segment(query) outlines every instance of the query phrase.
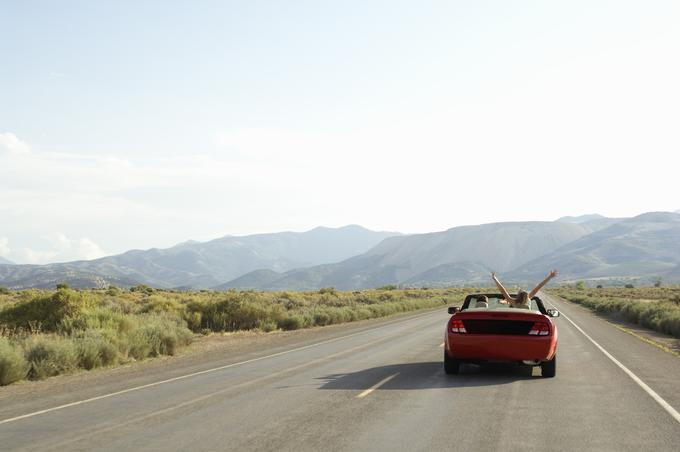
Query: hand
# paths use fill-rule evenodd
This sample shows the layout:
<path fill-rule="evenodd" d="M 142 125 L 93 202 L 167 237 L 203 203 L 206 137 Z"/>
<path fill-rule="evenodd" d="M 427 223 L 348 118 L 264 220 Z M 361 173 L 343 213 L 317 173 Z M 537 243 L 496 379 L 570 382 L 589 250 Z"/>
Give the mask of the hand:
<path fill-rule="evenodd" d="M 549 273 L 548 277 L 551 278 L 553 278 L 557 276 L 558 274 L 558 270 L 553 270 Z"/>

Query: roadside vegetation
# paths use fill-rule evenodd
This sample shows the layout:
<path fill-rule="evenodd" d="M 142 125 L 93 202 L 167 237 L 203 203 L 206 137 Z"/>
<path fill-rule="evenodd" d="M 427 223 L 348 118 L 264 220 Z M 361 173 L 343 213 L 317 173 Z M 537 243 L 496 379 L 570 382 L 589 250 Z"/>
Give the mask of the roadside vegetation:
<path fill-rule="evenodd" d="M 613 316 L 621 320 L 640 325 L 647 328 L 667 334 L 680 339 L 680 286 L 660 287 L 638 287 L 596 288 L 587 288 L 582 284 L 576 284 L 548 290 L 549 292 L 570 301 L 584 306 L 597 313 Z"/>
<path fill-rule="evenodd" d="M 183 291 L 157 290 L 146 286 L 137 286 L 130 289 L 75 290 L 61 284 L 57 290 L 0 291 L 0 386 L 24 379 L 40 379 L 81 369 L 94 369 L 162 355 L 172 355 L 189 344 L 196 335 L 247 330 L 271 331 L 278 330 L 292 330 L 362 320 L 449 304 L 459 304 L 470 289 L 398 289 L 390 285 L 379 289 L 348 292 L 327 288 L 312 292 L 198 291 L 187 292 Z"/>

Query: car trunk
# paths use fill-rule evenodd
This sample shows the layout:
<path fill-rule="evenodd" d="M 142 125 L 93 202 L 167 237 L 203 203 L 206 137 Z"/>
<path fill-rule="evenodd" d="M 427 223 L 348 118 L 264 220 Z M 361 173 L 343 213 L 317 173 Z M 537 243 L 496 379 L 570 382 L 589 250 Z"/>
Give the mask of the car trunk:
<path fill-rule="evenodd" d="M 516 320 L 490 319 L 463 319 L 463 324 L 464 324 L 468 334 L 486 334 L 509 335 L 521 335 L 526 336 L 532 328 L 534 321 Z"/>

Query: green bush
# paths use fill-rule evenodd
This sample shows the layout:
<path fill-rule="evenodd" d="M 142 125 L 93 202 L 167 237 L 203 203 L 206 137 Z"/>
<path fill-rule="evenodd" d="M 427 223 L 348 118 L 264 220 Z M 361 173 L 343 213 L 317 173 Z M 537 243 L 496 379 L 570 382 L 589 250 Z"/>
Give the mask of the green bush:
<path fill-rule="evenodd" d="M 192 333 L 183 325 L 176 320 L 162 315 L 151 314 L 143 317 L 138 328 L 134 329 L 129 333 L 127 342 L 129 355 L 137 359 L 142 359 L 149 356 L 174 355 L 180 347 L 188 345 L 192 339 Z"/>
<path fill-rule="evenodd" d="M 79 315 L 86 309 L 94 304 L 93 300 L 83 293 L 74 291 L 70 289 L 60 289 L 51 295 L 41 295 L 8 307 L 0 311 L 0 325 L 11 328 L 34 329 L 36 325 L 44 331 L 56 331 L 60 324 L 66 317 Z"/>
<path fill-rule="evenodd" d="M 154 289 L 148 286 L 149 285 L 140 284 L 129 288 L 130 293 L 131 292 L 138 292 L 146 294 L 150 294 L 154 293 Z"/>
<path fill-rule="evenodd" d="M 386 285 L 384 286 L 380 287 L 376 290 L 390 291 L 391 290 L 396 290 L 399 288 L 395 285 Z"/>
<path fill-rule="evenodd" d="M 29 364 L 25 358 L 21 347 L 14 344 L 4 337 L 0 337 L 0 385 L 6 385 L 25 378 L 29 370 Z"/>
<path fill-rule="evenodd" d="M 120 333 L 130 330 L 134 321 L 134 316 L 124 314 L 118 311 L 101 307 L 93 307 L 95 308 L 84 309 L 72 315 L 66 317 L 61 321 L 58 331 L 67 334 L 75 334 L 79 331 L 92 330 L 109 330 L 115 332 Z"/>
<path fill-rule="evenodd" d="M 283 330 L 296 330 L 302 328 L 304 325 L 304 319 L 302 316 L 293 314 L 294 315 L 289 314 L 279 319 L 278 323 L 278 327 Z"/>
<path fill-rule="evenodd" d="M 281 306 L 253 299 L 249 300 L 245 297 L 229 294 L 226 298 L 220 301 L 192 305 L 192 309 L 199 309 L 201 313 L 201 326 L 216 331 L 232 331 L 258 329 L 264 329 L 265 324 L 272 322 L 276 323 L 282 317 L 283 313 Z"/>
<path fill-rule="evenodd" d="M 95 331 L 87 331 L 84 335 L 75 341 L 78 358 L 78 366 L 85 369 L 90 370 L 97 367 L 105 366 L 109 366 L 117 363 L 118 359 L 118 351 L 116 347 L 109 338 L 105 337 L 101 332 Z"/>
<path fill-rule="evenodd" d="M 42 379 L 47 377 L 69 372 L 75 370 L 78 364 L 78 354 L 75 345 L 71 339 L 59 337 L 34 336 L 25 341 L 25 356 L 30 365 L 29 378 L 34 379 Z"/>

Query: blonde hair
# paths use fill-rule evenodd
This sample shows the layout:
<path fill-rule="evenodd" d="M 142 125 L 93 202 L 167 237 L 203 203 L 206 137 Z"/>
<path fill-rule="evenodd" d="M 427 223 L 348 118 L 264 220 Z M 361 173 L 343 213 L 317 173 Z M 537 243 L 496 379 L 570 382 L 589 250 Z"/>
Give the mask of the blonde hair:
<path fill-rule="evenodd" d="M 521 306 L 528 306 L 529 304 L 529 299 L 528 295 L 530 295 L 525 291 L 520 289 L 517 294 L 517 296 L 515 299 L 514 304 Z"/>

